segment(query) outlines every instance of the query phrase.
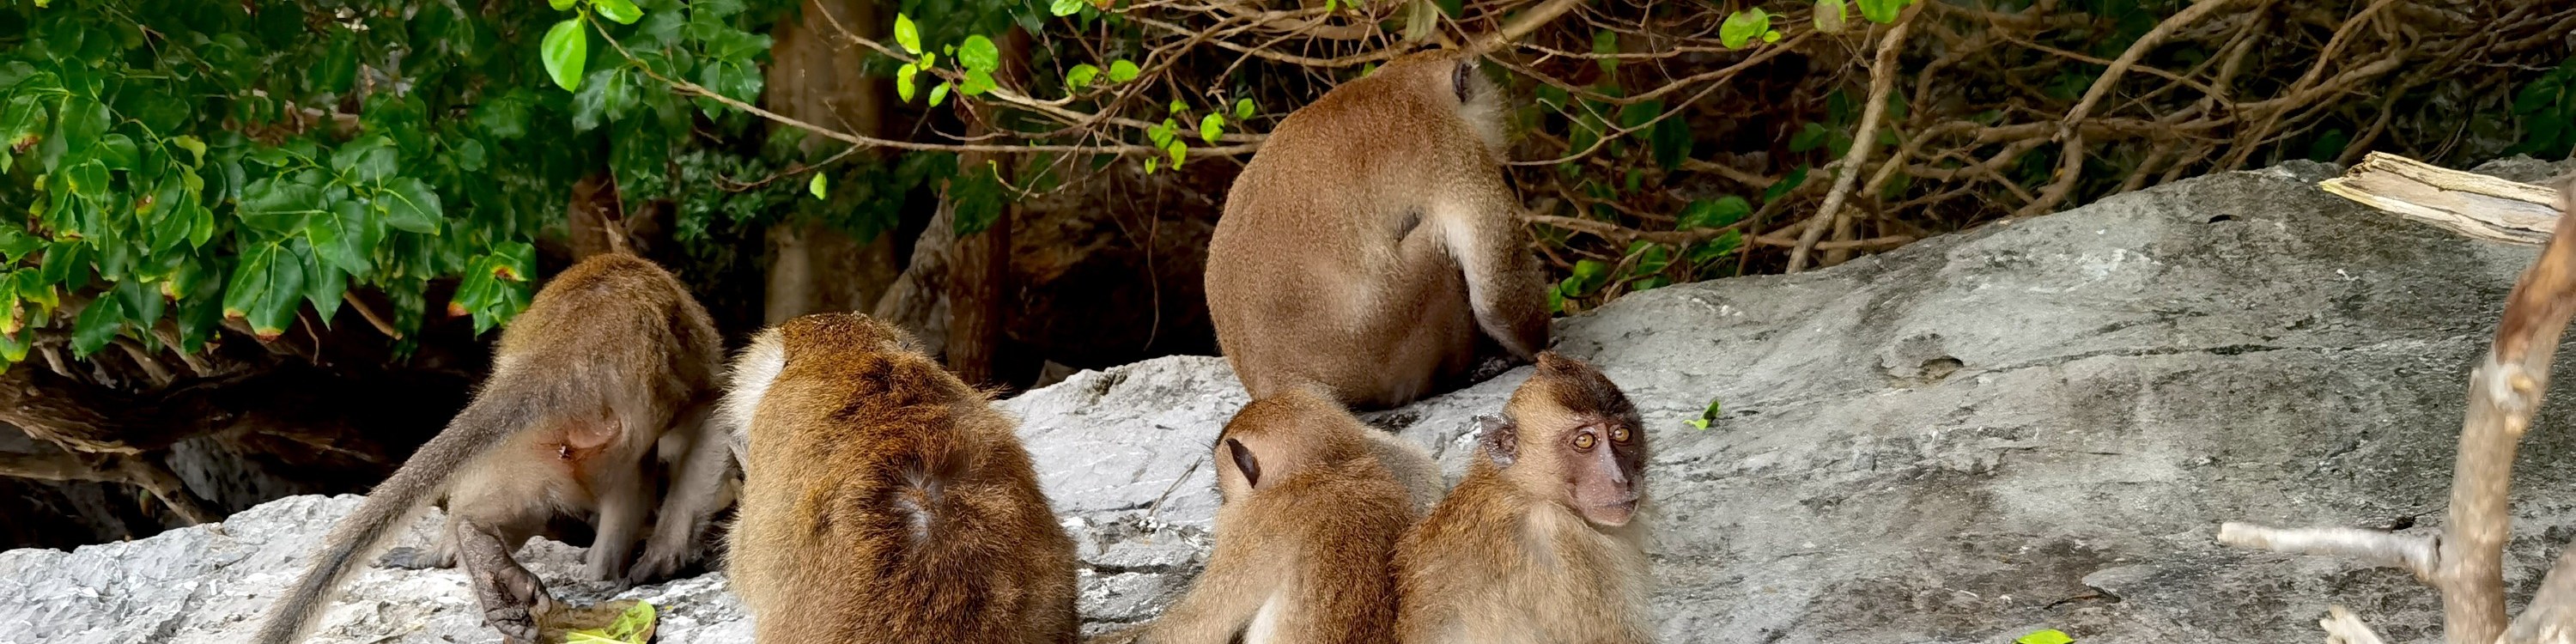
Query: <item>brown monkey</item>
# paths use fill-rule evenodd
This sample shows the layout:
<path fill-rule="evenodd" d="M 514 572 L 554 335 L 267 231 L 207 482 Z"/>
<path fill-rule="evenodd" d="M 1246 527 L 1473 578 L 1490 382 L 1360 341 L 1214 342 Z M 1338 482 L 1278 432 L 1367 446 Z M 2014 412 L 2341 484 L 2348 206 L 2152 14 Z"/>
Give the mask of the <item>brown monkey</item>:
<path fill-rule="evenodd" d="M 501 335 L 490 377 L 465 409 L 371 493 L 357 512 L 337 525 L 309 569 L 273 606 L 256 642 L 286 644 L 300 638 L 328 603 L 329 593 L 424 502 L 443 496 L 449 517 L 438 553 L 408 557 L 418 563 L 461 562 L 489 624 L 511 640 L 535 641 L 538 617 L 554 602 L 541 582 L 509 555 L 562 511 L 597 516 L 593 542 L 586 555 L 586 573 L 597 579 L 629 579 L 629 561 L 652 508 L 656 472 L 647 471 L 658 448 L 671 455 L 673 488 L 659 510 L 662 523 L 635 573 L 650 577 L 668 574 L 687 560 L 699 527 L 723 504 L 721 443 L 703 439 L 696 421 L 713 402 L 722 348 L 707 313 L 672 276 L 650 262 L 614 253 L 582 261 L 548 283 Z"/>
<path fill-rule="evenodd" d="M 1541 279 L 1518 216 L 1519 203 L 1500 170 L 1505 156 L 1501 92 L 1479 73 L 1475 56 L 1445 49 L 1409 55 L 1334 90 L 1282 120 L 1233 184 L 1209 247 L 1204 286 L 1221 348 L 1253 399 L 1268 398 L 1303 382 L 1321 386 L 1340 402 L 1361 409 L 1392 407 L 1459 384 L 1473 369 L 1480 336 L 1521 360 L 1546 346 L 1550 326 Z"/>
<path fill-rule="evenodd" d="M 1648 443 L 1636 410 L 1615 384 L 1589 365 L 1545 351 L 1536 360 L 1536 373 L 1513 393 L 1503 419 L 1485 426 L 1479 457 L 1442 503 L 1404 538 L 1397 555 L 1401 592 L 1400 641 L 1406 643 L 1642 643 L 1651 641 L 1645 611 L 1649 582 L 1645 544 L 1649 528 L 1641 518 Z"/>
<path fill-rule="evenodd" d="M 1419 517 L 1413 494 L 1387 465 L 1390 452 L 1368 434 L 1381 433 L 1358 422 L 1339 405 L 1302 386 L 1246 405 L 1221 431 L 1213 454 L 1222 501 L 1215 520 L 1214 547 L 1207 566 L 1187 593 L 1152 622 L 1111 639 L 1158 644 L 1225 644 L 1237 637 L 1245 644 L 1377 643 L 1391 641 L 1397 612 L 1391 557 L 1404 528 Z M 1425 456 L 1416 466 L 1438 473 Z"/>
<path fill-rule="evenodd" d="M 848 642 L 921 642 L 938 644 L 1071 643 L 1077 630 L 1075 549 L 1039 488 L 1031 460 L 1014 433 L 1014 422 L 992 407 L 986 394 L 969 386 L 910 345 L 910 340 L 892 326 L 852 312 L 798 317 L 760 334 L 737 360 L 722 413 L 734 430 L 747 433 L 746 483 L 730 541 L 728 578 L 756 621 L 756 639 L 763 644 L 834 644 Z"/>

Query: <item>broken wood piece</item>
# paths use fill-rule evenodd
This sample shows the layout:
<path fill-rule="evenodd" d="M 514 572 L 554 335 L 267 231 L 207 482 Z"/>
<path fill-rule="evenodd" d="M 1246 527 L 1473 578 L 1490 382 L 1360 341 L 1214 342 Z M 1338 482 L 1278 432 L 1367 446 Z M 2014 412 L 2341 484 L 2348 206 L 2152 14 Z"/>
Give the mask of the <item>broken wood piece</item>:
<path fill-rule="evenodd" d="M 2382 210 L 2439 226 L 2470 237 L 2536 246 L 2547 242 L 2559 215 L 2557 190 L 2469 172 L 2445 169 L 2397 155 L 2373 152 L 2340 176 L 2319 183 L 2325 191 Z"/>

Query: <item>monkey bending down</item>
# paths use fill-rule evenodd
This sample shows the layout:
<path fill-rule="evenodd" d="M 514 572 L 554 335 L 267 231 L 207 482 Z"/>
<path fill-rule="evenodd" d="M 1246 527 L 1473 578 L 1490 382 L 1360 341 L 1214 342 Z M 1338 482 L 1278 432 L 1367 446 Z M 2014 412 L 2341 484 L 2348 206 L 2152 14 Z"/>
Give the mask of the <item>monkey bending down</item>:
<path fill-rule="evenodd" d="M 1519 203 L 1500 171 L 1505 155 L 1501 92 L 1480 74 L 1472 54 L 1446 50 L 1412 54 L 1337 88 L 1282 120 L 1234 183 L 1209 245 L 1205 287 L 1220 346 L 1253 399 L 1265 399 L 1302 383 L 1322 386 L 1336 400 L 1359 409 L 1392 407 L 1458 384 L 1474 366 L 1480 334 L 1521 360 L 1546 346 L 1550 323 L 1539 272 L 1518 216 Z"/>
<path fill-rule="evenodd" d="M 722 347 L 708 315 L 677 280 L 649 261 L 612 253 L 582 261 L 547 283 L 501 335 L 489 379 L 466 408 L 373 491 L 357 511 L 336 526 L 306 573 L 274 604 L 255 642 L 287 644 L 301 638 L 330 600 L 330 593 L 423 502 L 443 496 L 449 513 L 439 552 L 423 559 L 460 562 L 489 624 L 514 641 L 535 641 L 538 617 L 554 602 L 541 582 L 510 555 L 559 512 L 597 515 L 595 537 L 586 554 L 586 573 L 595 578 L 634 582 L 662 578 L 687 563 L 700 529 L 727 502 L 722 444 L 701 434 L 706 408 L 713 403 Z M 658 448 L 672 484 L 641 562 L 629 571 L 629 558 L 654 507 L 652 463 Z"/>
<path fill-rule="evenodd" d="M 1645 496 L 1643 470 L 1647 457 L 1646 437 L 1634 406 L 1615 385 L 1591 366 L 1545 351 L 1536 360 L 1536 373 L 1515 391 L 1506 406 L 1504 419 L 1483 429 L 1480 452 L 1463 479 L 1425 520 L 1408 532 L 1397 553 L 1401 593 L 1400 640 L 1406 644 L 1447 643 L 1562 644 L 1575 643 L 1640 644 L 1650 641 L 1645 609 L 1650 579 L 1644 547 L 1649 529 L 1639 515 Z"/>
<path fill-rule="evenodd" d="M 1361 424 L 1339 405 L 1302 386 L 1246 405 L 1222 430 L 1213 453 L 1222 501 L 1215 520 L 1215 545 L 1207 566 L 1185 595 L 1150 623 L 1107 640 L 1167 644 L 1224 644 L 1239 636 L 1243 644 L 1360 644 L 1392 641 L 1396 602 L 1391 556 L 1403 529 L 1419 517 L 1416 500 L 1424 491 L 1408 488 L 1391 465 L 1429 474 L 1436 485 L 1438 469 L 1421 450 L 1393 450 L 1369 435 L 1384 433 Z"/>
<path fill-rule="evenodd" d="M 798 317 L 760 334 L 736 361 L 731 388 L 719 412 L 731 430 L 744 437 L 747 476 L 729 553 L 728 577 L 756 621 L 756 639 L 763 644 L 834 644 L 848 642 L 920 642 L 928 644 L 1071 643 L 1076 630 L 1074 545 L 1051 511 L 1010 419 L 992 408 L 987 397 L 917 351 L 897 329 L 861 315 L 844 313 Z"/>

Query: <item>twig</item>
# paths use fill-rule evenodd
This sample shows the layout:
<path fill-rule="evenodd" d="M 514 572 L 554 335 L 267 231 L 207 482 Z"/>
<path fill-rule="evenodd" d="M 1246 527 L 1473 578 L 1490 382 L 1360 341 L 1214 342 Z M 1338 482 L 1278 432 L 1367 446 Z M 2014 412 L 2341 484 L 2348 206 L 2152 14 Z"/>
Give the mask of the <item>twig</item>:
<path fill-rule="evenodd" d="M 2143 56 L 2179 29 L 2231 4 L 2235 0 L 2203 0 L 2186 8 L 2158 24 L 2135 42 L 2098 77 L 2075 106 L 2059 122 L 2058 139 L 2062 140 L 2061 166 L 2055 179 L 2043 189 L 2036 199 L 2015 212 L 2013 216 L 2022 217 L 2046 214 L 2065 200 L 2080 176 L 2085 162 L 2083 135 L 2076 125 L 2084 120 L 2093 108 Z"/>
<path fill-rule="evenodd" d="M 1833 186 L 1827 193 L 1823 204 L 1794 247 L 1784 273 L 1799 273 L 1807 267 L 1810 252 L 1820 240 L 1828 224 L 1840 217 L 1849 216 L 1841 211 L 1868 159 L 1869 151 L 1876 146 L 1876 138 L 1895 79 L 1897 60 L 1909 28 L 1925 3 L 1919 2 L 1908 7 L 1883 38 L 1871 68 L 1871 88 L 1867 104 L 1849 150 L 1836 172 Z"/>
<path fill-rule="evenodd" d="M 2436 545 L 2431 537 L 2394 534 L 2382 531 L 2350 528 L 2279 529 L 2234 522 L 2223 523 L 2217 537 L 2219 543 L 2239 547 L 2265 549 L 2291 554 L 2330 555 L 2363 560 L 2374 565 L 2403 568 L 2413 573 L 2420 579 L 2431 579 L 2436 569 Z"/>
<path fill-rule="evenodd" d="M 2542 244 L 2561 215 L 2552 205 L 2560 201 L 2558 191 L 2483 175 L 2440 168 L 2399 156 L 2373 152 L 2341 176 L 2319 183 L 2323 190 L 2378 209 L 2435 225 L 2470 237 L 2521 244 Z"/>
<path fill-rule="evenodd" d="M 2383 644 L 2383 640 L 2354 614 L 2340 604 L 2329 607 L 2329 617 L 2320 620 L 2320 627 L 2328 633 L 2328 644 Z"/>
<path fill-rule="evenodd" d="M 392 339 L 399 340 L 403 339 L 404 334 L 375 312 L 351 292 L 343 291 L 342 296 L 343 301 L 347 304 L 375 329 Z"/>
<path fill-rule="evenodd" d="M 2545 396 L 2553 355 L 2576 307 L 2576 217 L 2560 217 L 2538 260 L 2525 271 L 2510 293 L 2492 346 L 2470 374 L 2468 408 L 2458 443 L 2448 516 L 2430 563 L 2409 555 L 2409 563 L 2423 566 L 2418 575 L 2440 591 L 2444 604 L 2446 640 L 2452 644 L 2489 644 L 2507 629 L 2502 572 L 2503 549 L 2510 536 L 2509 490 L 2515 454 Z M 2570 592 L 2554 592 L 2552 603 L 2540 607 L 2553 614 L 2527 620 L 2549 619 L 2568 604 Z M 2553 573 L 2543 587 L 2576 583 L 2576 576 Z M 2560 208 L 2573 210 L 2572 197 L 2562 190 Z M 2245 528 L 2221 529 L 2225 536 L 2244 536 Z"/>

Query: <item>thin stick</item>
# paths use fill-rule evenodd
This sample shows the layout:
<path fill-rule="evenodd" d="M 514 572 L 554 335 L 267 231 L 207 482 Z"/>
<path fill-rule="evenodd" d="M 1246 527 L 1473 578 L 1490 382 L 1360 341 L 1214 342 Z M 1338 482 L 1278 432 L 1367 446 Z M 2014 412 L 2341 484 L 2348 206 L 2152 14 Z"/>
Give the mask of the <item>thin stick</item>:
<path fill-rule="evenodd" d="M 2015 212 L 2016 217 L 2046 214 L 2065 199 L 2080 176 L 2084 163 L 2082 131 L 2075 126 L 2087 117 L 2092 109 L 2144 55 L 2181 28 L 2233 3 L 2233 0 L 2204 0 L 2186 8 L 2158 24 L 2135 42 L 2098 77 L 2075 106 L 2059 122 L 2058 138 L 2063 141 L 2062 164 L 2056 177 L 2035 200 Z"/>
<path fill-rule="evenodd" d="M 2217 541 L 2230 546 L 2264 549 L 2293 554 L 2332 555 L 2360 559 L 2375 565 L 2404 568 L 2424 580 L 2431 579 L 2437 567 L 2436 545 L 2428 536 L 2399 535 L 2380 531 L 2348 528 L 2278 529 L 2229 521 L 2221 526 Z"/>
<path fill-rule="evenodd" d="M 392 339 L 402 340 L 405 335 L 369 307 L 353 293 L 345 291 L 341 294 L 343 300 L 376 330 Z M 611 235 L 612 243 L 622 243 L 619 239 L 621 235 Z"/>
<path fill-rule="evenodd" d="M 2328 634 L 2328 644 L 2383 644 L 2383 640 L 2354 614 L 2340 604 L 2329 607 L 2329 617 L 2320 620 L 2320 625 Z"/>
<path fill-rule="evenodd" d="M 1886 102 L 1894 86 L 1897 58 L 1913 20 L 1925 3 L 1915 3 L 1907 8 L 1882 40 L 1871 68 L 1871 89 L 1861 122 L 1848 152 L 1836 171 L 1835 181 L 1819 211 L 1802 233 L 1785 269 L 1786 274 L 1802 272 L 1807 267 L 1810 252 L 1820 240 L 1828 225 L 1846 215 L 1841 211 L 1868 159 L 1869 153 L 1875 146 L 1877 133 L 1884 115 Z"/>

